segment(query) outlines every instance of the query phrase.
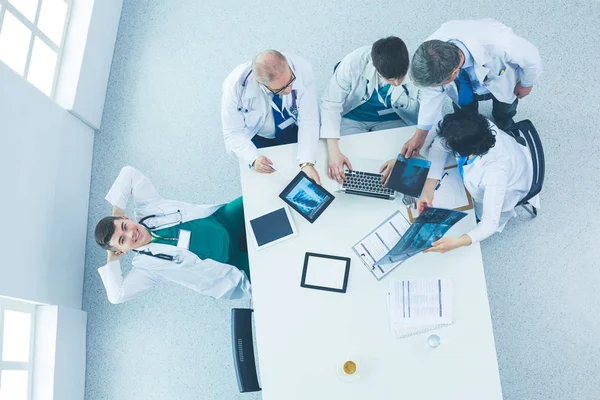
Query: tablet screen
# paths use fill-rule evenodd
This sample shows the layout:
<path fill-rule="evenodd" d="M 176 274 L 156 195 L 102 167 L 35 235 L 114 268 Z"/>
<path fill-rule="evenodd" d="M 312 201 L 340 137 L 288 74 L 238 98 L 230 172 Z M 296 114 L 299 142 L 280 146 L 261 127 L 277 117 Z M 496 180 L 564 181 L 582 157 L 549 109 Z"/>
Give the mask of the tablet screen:
<path fill-rule="evenodd" d="M 328 206 L 333 201 L 334 196 L 317 184 L 304 173 L 301 171 L 283 191 L 279 196 L 282 199 L 301 215 L 310 222 L 313 223 Z"/>
<path fill-rule="evenodd" d="M 283 207 L 256 218 L 250 220 L 249 222 L 252 229 L 252 236 L 255 246 L 259 249 L 269 246 L 296 235 L 296 230 L 288 210 L 286 206 Z"/>

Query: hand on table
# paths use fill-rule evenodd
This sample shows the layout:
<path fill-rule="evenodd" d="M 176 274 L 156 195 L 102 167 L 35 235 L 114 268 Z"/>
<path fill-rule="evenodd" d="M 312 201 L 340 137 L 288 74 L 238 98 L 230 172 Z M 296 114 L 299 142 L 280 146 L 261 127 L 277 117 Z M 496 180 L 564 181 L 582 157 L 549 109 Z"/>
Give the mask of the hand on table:
<path fill-rule="evenodd" d="M 253 163 L 252 165 L 255 170 L 260 173 L 273 173 L 275 169 L 271 168 L 272 164 L 271 160 L 264 156 L 259 156 Z"/>

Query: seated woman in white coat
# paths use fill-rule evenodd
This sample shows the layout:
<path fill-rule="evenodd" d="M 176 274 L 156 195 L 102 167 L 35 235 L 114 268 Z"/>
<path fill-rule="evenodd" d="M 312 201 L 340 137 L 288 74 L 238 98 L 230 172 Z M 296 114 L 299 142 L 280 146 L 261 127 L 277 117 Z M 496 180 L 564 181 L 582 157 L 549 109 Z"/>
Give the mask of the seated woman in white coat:
<path fill-rule="evenodd" d="M 96 226 L 95 237 L 98 244 L 108 252 L 108 263 L 98 270 L 107 292 L 109 302 L 116 304 L 129 300 L 163 281 L 174 282 L 203 294 L 220 299 L 238 299 L 251 297 L 242 197 L 227 204 L 215 205 L 197 205 L 162 198 L 153 185 L 144 175 L 133 167 L 128 166 L 123 168 L 105 198 L 112 206 L 112 216 L 103 218 Z M 133 269 L 123 277 L 119 257 L 134 250 Z M 124 211 L 131 195 L 134 200 L 135 221 L 126 217 Z"/>
<path fill-rule="evenodd" d="M 501 232 L 509 219 L 516 215 L 514 209 L 518 202 L 524 198 L 530 190 L 533 178 L 533 166 L 530 151 L 527 147 L 518 143 L 513 137 L 501 130 L 486 118 L 478 113 L 466 112 L 458 112 L 453 114 L 446 115 L 436 128 L 438 134 L 429 152 L 429 159 L 432 164 L 422 195 L 418 202 L 418 211 L 422 212 L 426 207 L 432 206 L 436 186 L 442 176 L 448 157 L 456 157 L 457 164 L 465 185 L 472 197 L 479 222 L 475 228 L 457 238 L 443 238 L 433 243 L 432 247 L 424 252 L 444 252 L 482 241 L 496 232 Z M 539 200 L 537 196 L 528 201 L 533 205 L 539 208 Z"/>

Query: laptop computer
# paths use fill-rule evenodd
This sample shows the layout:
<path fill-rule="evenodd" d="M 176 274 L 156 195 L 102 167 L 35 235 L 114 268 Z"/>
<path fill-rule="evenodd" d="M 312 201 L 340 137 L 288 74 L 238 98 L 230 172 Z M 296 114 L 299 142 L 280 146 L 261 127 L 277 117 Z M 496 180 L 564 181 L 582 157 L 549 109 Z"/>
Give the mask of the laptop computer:
<path fill-rule="evenodd" d="M 379 198 L 393 201 L 396 197 L 396 193 L 394 190 L 384 187 L 381 182 L 382 174 L 378 172 L 385 161 L 378 160 L 353 158 L 351 161 L 353 167 L 352 171 L 345 169 L 346 180 L 339 186 L 338 190 L 348 194 L 365 196 Z"/>

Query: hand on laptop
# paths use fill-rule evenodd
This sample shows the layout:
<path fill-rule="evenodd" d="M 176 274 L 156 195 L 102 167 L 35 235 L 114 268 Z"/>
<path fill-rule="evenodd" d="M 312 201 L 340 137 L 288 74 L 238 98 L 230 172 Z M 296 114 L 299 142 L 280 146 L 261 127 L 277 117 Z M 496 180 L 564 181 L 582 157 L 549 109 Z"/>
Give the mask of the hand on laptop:
<path fill-rule="evenodd" d="M 351 164 L 348 158 L 338 149 L 333 149 L 328 152 L 328 174 L 331 179 L 334 179 L 340 183 L 340 184 L 344 182 L 346 178 L 344 171 L 344 165 L 346 165 L 349 170 L 353 170 Z"/>
<path fill-rule="evenodd" d="M 393 159 L 386 161 L 381 167 L 379 172 L 383 175 L 381 181 L 383 185 L 387 187 L 388 180 L 392 170 L 397 160 L 398 159 L 394 158 Z"/>

